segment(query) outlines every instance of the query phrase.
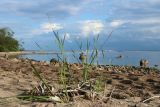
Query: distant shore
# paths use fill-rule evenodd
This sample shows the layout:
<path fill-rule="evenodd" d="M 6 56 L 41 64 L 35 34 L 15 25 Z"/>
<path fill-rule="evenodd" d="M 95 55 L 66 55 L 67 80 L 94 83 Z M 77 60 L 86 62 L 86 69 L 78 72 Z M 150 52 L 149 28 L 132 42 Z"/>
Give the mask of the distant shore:
<path fill-rule="evenodd" d="M 27 51 L 23 51 L 11 52 L 0 52 L 0 57 L 2 57 L 6 55 L 10 55 L 8 56 L 12 55 L 10 56 L 14 55 L 18 55 L 31 54 L 57 54 L 60 52 L 48 51 L 44 51 L 30 50 L 32 51 L 28 50 Z M 139 50 L 138 50 L 134 50 L 132 51 L 139 52 Z M 105 50 L 108 51 L 116 51 L 114 50 Z M 125 51 L 130 51 L 131 53 L 131 50 L 127 50 Z M 68 52 L 72 52 L 70 51 L 65 51 Z M 77 52 L 81 52 L 79 51 L 74 51 Z M 160 52 L 158 51 L 153 51 L 156 52 Z M 118 51 L 116 52 L 120 52 L 122 51 Z M 144 51 L 145 51 L 145 50 L 141 50 Z M 146 51 L 147 51 L 148 50 L 146 50 Z M 149 51 L 150 51 L 150 50 L 149 49 Z"/>
<path fill-rule="evenodd" d="M 0 56 L 2 57 L 6 55 L 10 56 L 14 55 L 18 55 L 29 54 L 57 54 L 57 52 L 53 52 L 43 51 L 18 51 L 16 52 L 0 52 Z"/>

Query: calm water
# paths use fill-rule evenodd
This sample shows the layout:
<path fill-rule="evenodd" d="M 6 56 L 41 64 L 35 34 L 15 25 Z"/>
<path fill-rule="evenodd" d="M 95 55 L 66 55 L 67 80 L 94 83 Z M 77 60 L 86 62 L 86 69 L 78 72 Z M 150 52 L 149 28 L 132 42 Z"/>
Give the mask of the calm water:
<path fill-rule="evenodd" d="M 99 52 L 98 58 L 96 62 L 95 60 L 95 64 L 97 62 L 100 64 L 105 64 L 122 65 L 130 65 L 139 66 L 139 60 L 143 58 L 149 60 L 149 64 L 152 68 L 155 65 L 159 65 L 159 69 L 160 67 L 160 52 L 158 51 L 124 51 L 120 52 L 116 51 L 106 51 L 105 50 L 104 55 L 103 57 L 102 52 Z M 35 60 L 44 61 L 50 61 L 50 59 L 54 58 L 58 58 L 57 55 L 58 54 L 32 54 L 28 55 L 22 55 L 18 57 L 24 58 L 35 59 Z M 66 52 L 67 61 L 72 63 L 77 62 L 78 62 L 76 58 L 74 56 L 73 58 L 73 53 L 71 52 Z M 79 54 L 78 51 L 75 55 L 78 59 L 79 55 Z M 121 54 L 122 58 L 117 58 L 117 56 L 120 56 Z"/>

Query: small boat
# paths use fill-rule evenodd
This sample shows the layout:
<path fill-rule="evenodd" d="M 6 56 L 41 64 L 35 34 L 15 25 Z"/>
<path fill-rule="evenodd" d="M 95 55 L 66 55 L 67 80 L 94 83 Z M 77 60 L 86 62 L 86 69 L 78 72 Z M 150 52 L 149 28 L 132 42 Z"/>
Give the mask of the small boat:
<path fill-rule="evenodd" d="M 121 54 L 116 57 L 117 59 L 121 59 L 123 56 Z"/>

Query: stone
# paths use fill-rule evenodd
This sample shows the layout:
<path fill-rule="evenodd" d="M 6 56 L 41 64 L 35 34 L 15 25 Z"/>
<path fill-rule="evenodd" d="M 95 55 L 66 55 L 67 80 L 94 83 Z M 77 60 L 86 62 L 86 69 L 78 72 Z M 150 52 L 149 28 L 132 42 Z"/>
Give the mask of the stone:
<path fill-rule="evenodd" d="M 59 62 L 57 59 L 53 58 L 50 60 L 50 63 L 55 64 Z"/>
<path fill-rule="evenodd" d="M 135 105 L 138 107 L 151 107 L 147 104 L 145 103 L 141 103 L 139 104 Z"/>
<path fill-rule="evenodd" d="M 16 58 L 14 58 L 10 61 L 17 62 L 18 62 L 20 61 Z"/>
<path fill-rule="evenodd" d="M 132 97 L 131 96 L 130 101 L 137 102 L 139 102 L 143 99 L 140 97 Z"/>
<path fill-rule="evenodd" d="M 50 103 L 45 106 L 47 107 L 55 107 L 53 103 Z"/>
<path fill-rule="evenodd" d="M 31 61 L 31 64 L 34 65 L 37 63 L 35 61 Z"/>
<path fill-rule="evenodd" d="M 74 70 L 81 69 L 80 67 L 75 64 L 71 64 L 71 68 Z"/>
<path fill-rule="evenodd" d="M 147 82 L 156 82 L 156 81 L 150 78 L 145 81 Z"/>
<path fill-rule="evenodd" d="M 49 61 L 45 61 L 44 64 L 45 65 L 49 65 L 51 63 Z"/>
<path fill-rule="evenodd" d="M 121 83 L 126 84 L 131 84 L 134 83 L 130 80 L 122 80 Z"/>
<path fill-rule="evenodd" d="M 112 84 L 112 79 L 109 79 L 105 82 L 108 84 Z"/>
<path fill-rule="evenodd" d="M 119 93 L 120 92 L 116 92 L 112 94 L 112 98 L 119 99 L 125 99 L 129 98 L 129 95 L 126 94 L 121 92 Z"/>
<path fill-rule="evenodd" d="M 131 76 L 128 78 L 134 81 L 138 81 L 140 79 L 136 76 Z"/>
<path fill-rule="evenodd" d="M 8 56 L 10 55 L 6 54 L 5 53 L 4 58 L 8 59 L 10 57 Z"/>

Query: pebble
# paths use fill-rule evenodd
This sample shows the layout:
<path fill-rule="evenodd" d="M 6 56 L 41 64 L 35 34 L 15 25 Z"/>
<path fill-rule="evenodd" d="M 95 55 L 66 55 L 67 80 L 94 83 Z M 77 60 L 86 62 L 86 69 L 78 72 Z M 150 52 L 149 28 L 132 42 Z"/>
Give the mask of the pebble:
<path fill-rule="evenodd" d="M 50 103 L 45 106 L 47 107 L 55 107 L 54 104 Z"/>
<path fill-rule="evenodd" d="M 17 62 L 21 61 L 16 58 L 12 58 L 14 59 L 10 59 L 12 60 L 10 61 Z"/>
<path fill-rule="evenodd" d="M 134 83 L 130 80 L 122 80 L 121 83 L 126 84 L 131 84 Z"/>
<path fill-rule="evenodd" d="M 139 78 L 136 76 L 131 76 L 128 78 L 134 81 L 138 81 Z"/>
<path fill-rule="evenodd" d="M 136 107 L 152 107 L 148 105 L 149 104 L 143 103 L 139 103 L 141 104 L 137 104 Z"/>
<path fill-rule="evenodd" d="M 116 92 L 112 94 L 112 98 L 119 99 L 125 99 L 129 98 L 129 95 L 128 95 L 124 93 L 118 93 Z"/>
<path fill-rule="evenodd" d="M 140 102 L 142 100 L 141 97 L 131 97 L 129 100 L 133 102 Z"/>
<path fill-rule="evenodd" d="M 35 104 L 34 104 L 30 107 L 55 107 L 54 104 L 50 103 L 37 103 Z"/>

